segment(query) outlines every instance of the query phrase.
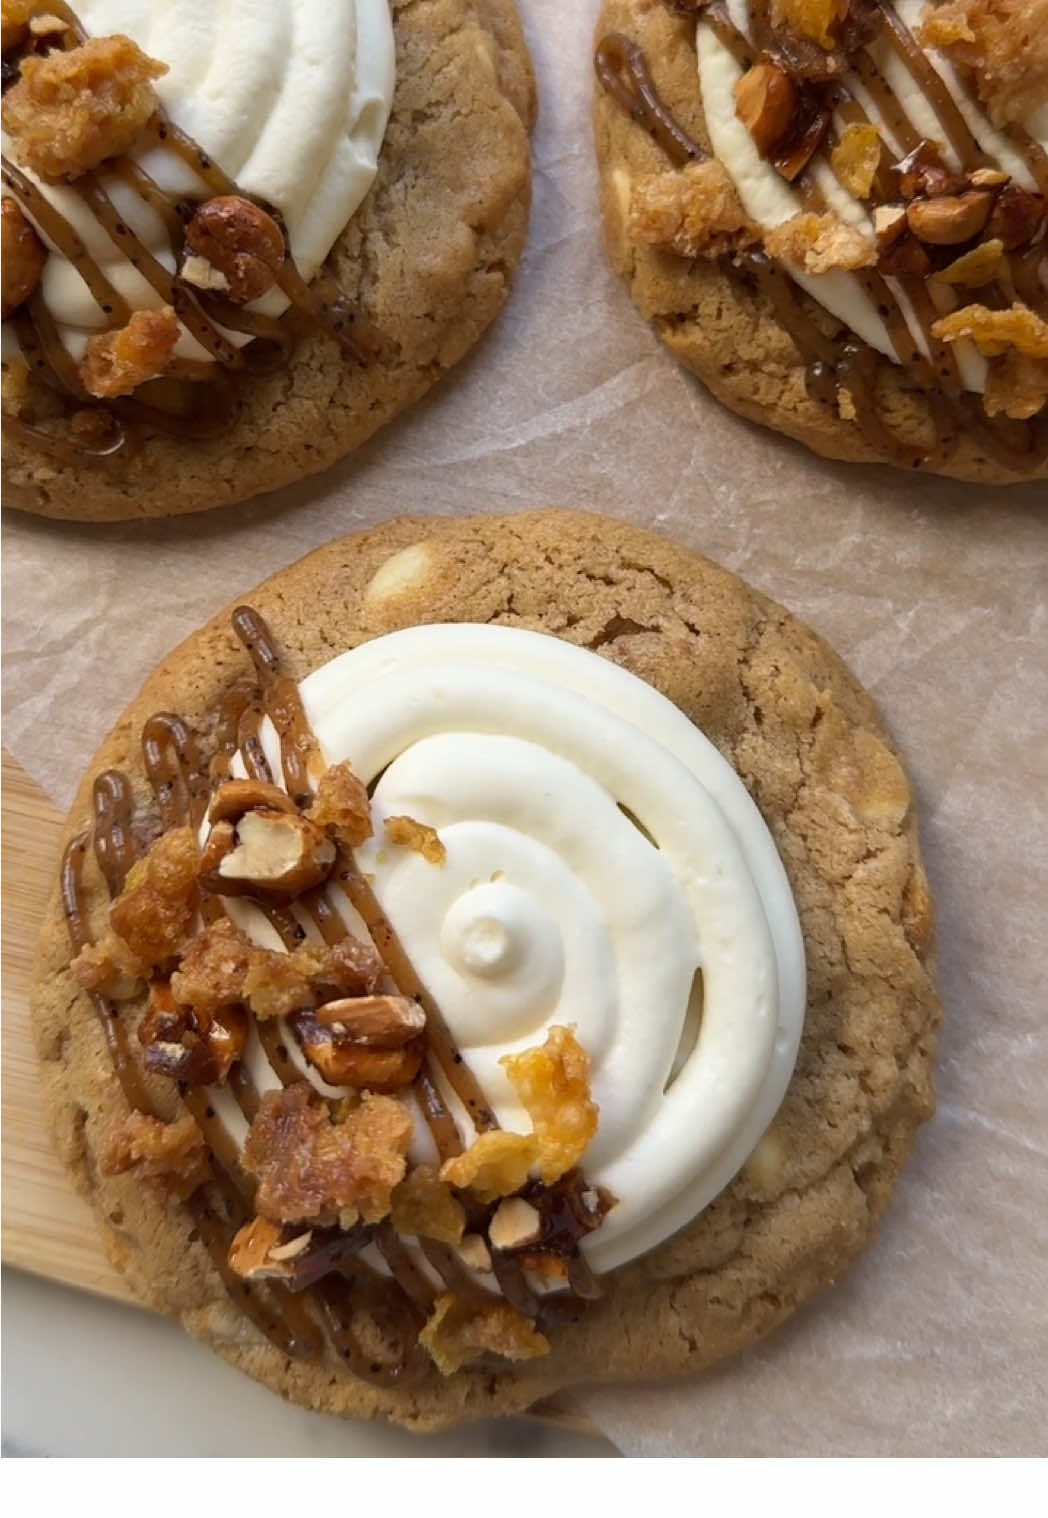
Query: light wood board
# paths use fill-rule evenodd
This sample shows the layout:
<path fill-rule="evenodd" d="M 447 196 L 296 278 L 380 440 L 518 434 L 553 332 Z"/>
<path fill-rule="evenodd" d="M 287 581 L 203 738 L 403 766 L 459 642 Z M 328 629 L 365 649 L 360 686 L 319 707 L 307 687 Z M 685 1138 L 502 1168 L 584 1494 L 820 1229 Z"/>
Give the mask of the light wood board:
<path fill-rule="evenodd" d="M 2 1250 L 3 1262 L 80 1289 L 141 1307 L 116 1270 L 106 1260 L 90 1208 L 75 1192 L 52 1150 L 38 1093 L 35 1053 L 28 1028 L 28 1001 L 36 937 L 57 868 L 63 816 L 5 750 L 2 763 L 2 887 L 3 911 L 2 1040 Z M 596 1435 L 600 1431 L 573 1409 L 566 1398 L 555 1397 L 536 1405 L 531 1415 L 561 1427 Z"/>

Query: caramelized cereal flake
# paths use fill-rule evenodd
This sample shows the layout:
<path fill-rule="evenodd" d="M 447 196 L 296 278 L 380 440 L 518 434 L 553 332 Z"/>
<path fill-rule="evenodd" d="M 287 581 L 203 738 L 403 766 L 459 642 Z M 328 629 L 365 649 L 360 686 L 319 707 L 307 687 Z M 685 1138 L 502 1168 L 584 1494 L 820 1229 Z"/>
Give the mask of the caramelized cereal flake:
<path fill-rule="evenodd" d="M 544 1356 L 550 1352 L 549 1341 L 537 1330 L 532 1322 L 505 1302 L 479 1306 L 465 1302 L 449 1294 L 442 1294 L 436 1301 L 432 1315 L 418 1338 L 442 1374 L 447 1376 L 484 1354 L 493 1354 L 508 1360 L 517 1361 Z"/>
<path fill-rule="evenodd" d="M 168 1193 L 185 1199 L 209 1177 L 208 1151 L 203 1136 L 193 1118 L 187 1114 L 170 1124 L 136 1110 L 107 1134 L 100 1149 L 100 1170 L 103 1175 L 110 1176 L 131 1172 L 140 1178 L 155 1184 Z"/>
<path fill-rule="evenodd" d="M 4 197 L 0 206 L 0 237 L 2 241 L 2 265 L 0 269 L 2 280 L 2 319 L 6 320 L 33 294 L 39 283 L 47 255 L 43 244 L 14 197 Z"/>
<path fill-rule="evenodd" d="M 551 1185 L 576 1164 L 597 1132 L 599 1111 L 590 1094 L 588 1056 L 570 1028 L 551 1027 L 544 1045 L 500 1060 L 532 1121 L 539 1150 L 539 1174 L 544 1184 Z"/>
<path fill-rule="evenodd" d="M 406 847 L 418 853 L 428 862 L 437 866 L 443 866 L 446 862 L 446 849 L 435 829 L 408 816 L 390 816 L 385 823 L 385 831 L 388 841 L 393 845 Z"/>
<path fill-rule="evenodd" d="M 773 26 L 786 26 L 800 36 L 816 43 L 829 53 L 835 46 L 835 33 L 848 8 L 848 0 L 772 0 L 771 17 Z"/>
<path fill-rule="evenodd" d="M 351 849 L 359 846 L 373 835 L 368 794 L 363 782 L 357 777 L 348 761 L 343 761 L 328 768 L 321 777 L 308 812 L 310 820 L 329 831 L 342 848 Z"/>
<path fill-rule="evenodd" d="M 984 408 L 989 416 L 1004 415 L 1019 420 L 1026 420 L 1038 414 L 1048 401 L 1048 359 L 1032 357 L 1013 350 L 990 363 L 984 399 Z"/>
<path fill-rule="evenodd" d="M 874 265 L 878 259 L 875 242 L 862 232 L 831 213 L 800 212 L 764 234 L 766 251 L 778 261 L 813 274 L 836 270 L 853 270 Z"/>
<path fill-rule="evenodd" d="M 441 1178 L 457 1188 L 468 1189 L 482 1201 L 492 1201 L 515 1192 L 524 1185 L 540 1153 L 536 1137 L 495 1130 L 480 1134 L 464 1153 L 445 1162 L 440 1171 Z"/>
<path fill-rule="evenodd" d="M 950 343 L 962 338 L 970 338 L 985 357 L 998 357 L 1010 349 L 1032 358 L 1048 358 L 1048 323 L 1028 307 L 1017 302 L 1006 310 L 992 310 L 980 304 L 968 305 L 941 318 L 932 324 L 931 333 L 938 341 Z"/>
<path fill-rule="evenodd" d="M 757 240 L 758 230 L 746 215 L 727 170 L 717 159 L 709 159 L 675 170 L 639 177 L 632 186 L 629 215 L 629 233 L 633 240 L 665 249 L 686 258 L 703 257 L 715 258 L 733 250 L 753 244 Z"/>
<path fill-rule="evenodd" d="M 147 966 L 157 965 L 173 956 L 182 946 L 192 930 L 197 901 L 196 880 L 198 857 L 196 841 L 190 828 L 178 828 L 161 835 L 143 858 L 137 861 L 128 874 L 124 889 L 109 911 L 111 926 L 137 959 Z"/>
<path fill-rule="evenodd" d="M 403 1180 L 413 1124 L 408 1108 L 394 1098 L 365 1093 L 360 1104 L 336 1120 L 308 1083 L 304 1082 L 266 1093 L 251 1126 L 242 1156 L 245 1168 L 258 1177 L 257 1211 L 274 1222 L 296 1222 L 336 1218 L 343 1209 L 355 1208 L 366 1223 L 378 1221 L 389 1214 L 392 1190 Z"/>
<path fill-rule="evenodd" d="M 202 1012 L 210 1013 L 244 999 L 244 981 L 253 951 L 252 943 L 235 925 L 225 919 L 220 919 L 197 934 L 183 954 L 178 970 L 171 977 L 171 988 L 176 1001 L 189 1005 Z"/>
<path fill-rule="evenodd" d="M 1048 0 L 951 0 L 928 8 L 918 38 L 925 47 L 941 49 L 952 61 L 972 69 L 976 88 L 995 126 L 1021 122 L 1040 108 L 1048 97 Z"/>
<path fill-rule="evenodd" d="M 845 129 L 830 155 L 832 167 L 840 182 L 852 195 L 860 199 L 869 198 L 880 160 L 881 140 L 877 127 L 869 123 L 851 123 Z"/>
<path fill-rule="evenodd" d="M 167 66 L 147 56 L 125 35 L 89 39 L 71 50 L 55 49 L 44 55 L 24 58 L 18 82 L 3 96 L 2 124 L 14 140 L 20 160 L 45 180 L 74 180 L 106 160 L 125 153 L 158 107 L 152 81 L 167 72 Z"/>
<path fill-rule="evenodd" d="M 181 330 L 173 308 L 166 306 L 159 309 L 135 311 L 125 327 L 97 335 L 89 340 L 79 369 L 81 380 L 89 393 L 100 398 L 112 398 L 130 394 L 139 386 L 161 375 L 171 363 Z"/>
<path fill-rule="evenodd" d="M 70 967 L 74 977 L 82 987 L 115 1000 L 126 1000 L 135 997 L 141 990 L 146 967 L 130 950 L 127 944 L 112 931 L 108 929 L 97 942 L 85 945 L 73 960 Z"/>
<path fill-rule="evenodd" d="M 394 1229 L 402 1235 L 416 1235 L 457 1246 L 465 1231 L 465 1211 L 447 1182 L 440 1179 L 436 1171 L 427 1165 L 415 1166 L 397 1187 L 392 1195 L 392 1221 Z"/>

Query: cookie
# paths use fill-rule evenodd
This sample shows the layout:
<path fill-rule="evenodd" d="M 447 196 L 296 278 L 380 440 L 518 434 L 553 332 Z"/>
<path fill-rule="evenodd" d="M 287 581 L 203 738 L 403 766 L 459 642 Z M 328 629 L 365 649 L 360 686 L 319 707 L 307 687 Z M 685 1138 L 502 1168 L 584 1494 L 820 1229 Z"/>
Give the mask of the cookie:
<path fill-rule="evenodd" d="M 1008 0 L 990 10 L 979 0 L 944 5 L 926 21 L 923 0 L 854 0 L 837 7 L 786 0 L 741 4 L 606 0 L 597 28 L 595 121 L 605 243 L 636 305 L 673 353 L 730 408 L 833 459 L 892 464 L 977 482 L 1004 483 L 1044 477 L 1048 466 L 1048 300 L 1037 271 L 1045 266 L 1045 198 L 1048 182 L 1043 96 L 1048 44 L 1027 0 Z"/>
<path fill-rule="evenodd" d="M 932 916 L 908 777 L 873 702 L 824 642 L 779 606 L 693 551 L 618 521 L 560 509 L 508 518 L 401 519 L 324 547 L 274 577 L 177 648 L 142 688 L 92 762 L 68 818 L 65 861 L 40 938 L 31 1011 L 48 1110 L 60 1155 L 97 1214 L 108 1253 L 141 1297 L 283 1396 L 310 1408 L 428 1429 L 518 1410 L 572 1382 L 667 1377 L 698 1370 L 758 1339 L 844 1270 L 871 1238 L 920 1124 L 930 1115 L 937 1022 Z"/>
<path fill-rule="evenodd" d="M 215 13 L 154 0 L 82 0 L 79 16 L 94 51 L 86 57 L 73 32 L 5 34 L 5 64 L 31 55 L 30 79 L 5 93 L 4 239 L 5 481 L 8 503 L 50 517 L 94 521 L 173 515 L 229 504 L 316 473 L 354 449 L 432 386 L 470 350 L 502 307 L 524 244 L 530 199 L 529 131 L 536 109 L 530 61 L 512 0 L 355 0 L 271 8 L 261 22 L 253 5 Z M 55 127 L 51 95 L 61 86 L 94 103 L 102 125 L 83 115 L 71 123 L 68 159 L 57 160 L 44 129 Z M 222 92 L 200 89 L 200 55 L 229 82 Z M 32 67 L 73 70 L 67 84 Z M 78 235 L 88 245 L 89 269 L 75 250 Z M 87 267 L 93 296 L 72 266 Z"/>

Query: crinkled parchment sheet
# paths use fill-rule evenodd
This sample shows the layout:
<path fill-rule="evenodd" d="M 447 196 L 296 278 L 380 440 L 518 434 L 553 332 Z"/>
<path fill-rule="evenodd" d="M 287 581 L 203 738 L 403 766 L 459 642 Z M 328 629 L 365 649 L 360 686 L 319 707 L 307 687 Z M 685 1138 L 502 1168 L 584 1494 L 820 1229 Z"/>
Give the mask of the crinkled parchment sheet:
<path fill-rule="evenodd" d="M 5 532 L 5 743 L 60 804 L 68 803 L 87 758 L 159 658 L 233 596 L 321 543 L 399 512 L 505 512 L 568 503 L 647 522 L 719 560 L 798 613 L 832 642 L 878 699 L 909 760 L 922 804 L 923 837 L 939 909 L 945 1021 L 937 1118 L 924 1132 L 873 1248 L 843 1282 L 750 1354 L 685 1386 L 593 1390 L 577 1399 L 627 1452 L 647 1455 L 1044 1453 L 1048 1347 L 1048 1058 L 1048 593 L 1048 489 L 997 491 L 823 462 L 722 410 L 660 347 L 607 267 L 599 236 L 590 134 L 592 33 L 597 1 L 524 0 L 541 92 L 533 221 L 526 260 L 508 309 L 481 348 L 430 397 L 347 463 L 314 481 L 243 507 L 153 526 L 63 526 L 9 512 Z"/>

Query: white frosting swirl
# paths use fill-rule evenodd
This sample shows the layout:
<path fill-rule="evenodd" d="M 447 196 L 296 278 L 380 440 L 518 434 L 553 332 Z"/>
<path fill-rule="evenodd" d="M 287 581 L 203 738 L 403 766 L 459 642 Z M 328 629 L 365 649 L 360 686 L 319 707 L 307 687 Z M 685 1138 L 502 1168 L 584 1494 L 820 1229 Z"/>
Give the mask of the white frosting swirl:
<path fill-rule="evenodd" d="M 357 859 L 504 1127 L 527 1132 L 530 1126 L 498 1062 L 501 1055 L 541 1043 L 551 1025 L 572 1025 L 589 1056 L 601 1126 L 582 1163 L 587 1178 L 612 1190 L 619 1203 L 583 1246 L 594 1269 L 607 1270 L 650 1249 L 694 1217 L 728 1182 L 755 1146 L 781 1101 L 795 1060 L 806 1005 L 803 945 L 793 898 L 771 836 L 738 776 L 710 742 L 667 699 L 623 668 L 553 637 L 499 627 L 452 623 L 401 630 L 339 656 L 301 682 L 301 700 L 329 764 L 348 759 L 373 790 L 374 837 Z M 383 821 L 402 814 L 436 828 L 448 854 L 443 867 L 386 840 Z M 280 773 L 277 737 L 267 725 L 261 734 L 275 772 Z M 346 914 L 344 898 L 332 888 L 331 899 Z M 701 1011 L 693 990 L 701 969 Z"/>
<path fill-rule="evenodd" d="M 268 0 L 77 0 L 77 15 L 90 36 L 125 33 L 169 69 L 155 84 L 160 100 L 174 122 L 196 140 L 243 190 L 278 207 L 286 222 L 292 254 L 304 279 L 311 280 L 372 185 L 395 84 L 395 50 L 388 0 L 295 0 L 295 4 L 275 4 Z M 112 242 L 74 187 L 45 183 L 29 175 L 79 235 L 105 275 L 135 309 L 160 306 L 161 298 Z M 71 354 L 79 359 L 90 335 L 108 322 L 78 273 L 65 258 L 52 252 L 43 272 L 42 293 Z M 164 223 L 122 179 L 103 171 L 99 180 L 127 223 L 164 267 L 175 270 Z M 174 152 L 160 147 L 133 155 L 166 193 L 205 196 L 207 189 Z M 273 290 L 252 308 L 274 315 L 286 308 L 286 297 Z M 180 356 L 206 358 L 203 348 L 184 332 L 178 350 Z M 228 334 L 238 344 L 249 340 L 242 334 Z"/>

